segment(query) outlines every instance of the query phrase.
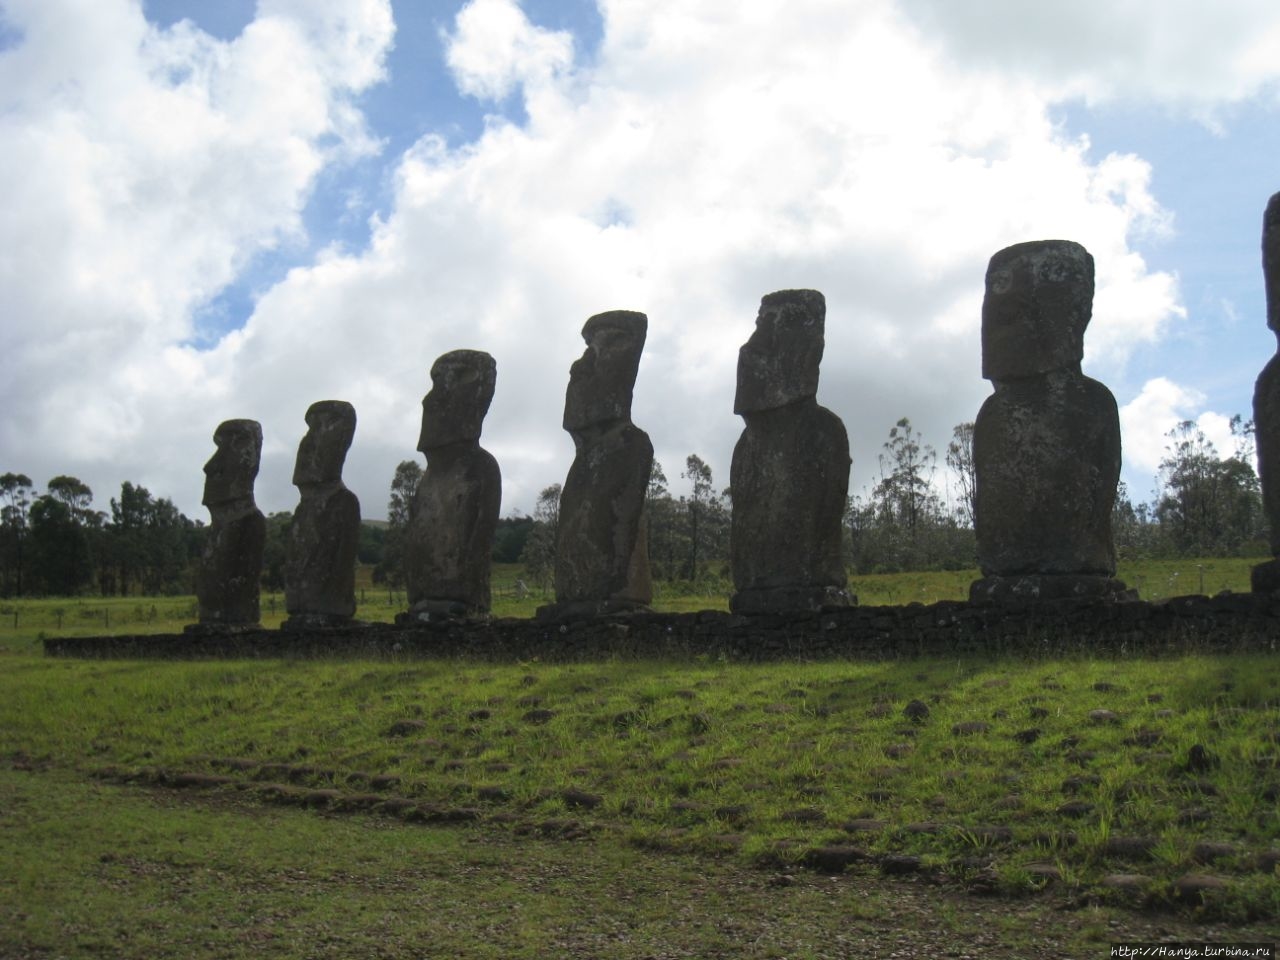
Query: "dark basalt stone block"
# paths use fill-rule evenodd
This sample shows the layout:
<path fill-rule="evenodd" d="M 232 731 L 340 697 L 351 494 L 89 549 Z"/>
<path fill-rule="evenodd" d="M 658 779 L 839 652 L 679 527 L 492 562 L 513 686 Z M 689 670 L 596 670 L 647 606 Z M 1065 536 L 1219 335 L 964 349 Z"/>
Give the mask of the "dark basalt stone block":
<path fill-rule="evenodd" d="M 543 620 L 577 619 L 647 610 L 653 596 L 644 515 L 646 493 L 653 462 L 653 449 L 648 435 L 630 421 L 634 384 L 647 332 L 647 316 L 634 311 L 613 311 L 592 316 L 583 327 L 584 353 L 571 367 L 563 424 L 575 441 L 575 458 L 562 489 L 557 528 L 555 582 L 556 602 L 539 608 L 536 615 Z"/>
<path fill-rule="evenodd" d="M 472 350 L 459 350 L 441 355 L 431 367 L 432 389 L 423 400 L 423 420 L 418 448 L 427 458 L 427 468 L 414 497 L 405 550 L 409 611 L 396 619 L 398 623 L 488 616 L 490 608 L 491 553 L 500 510 L 502 477 L 496 460 L 478 444 L 483 420 L 492 399 L 496 382 L 496 365 L 490 354 Z"/>
<path fill-rule="evenodd" d="M 286 629 L 332 628 L 349 622 L 356 611 L 354 572 L 360 532 L 360 506 L 357 498 L 341 481 L 342 468 L 355 431 L 356 416 L 353 406 L 343 401 L 331 400 L 314 403 L 306 412 L 308 431 L 299 445 L 293 479 L 301 494 L 289 531 L 285 569 L 286 607 L 290 617 L 282 626 Z"/>
<path fill-rule="evenodd" d="M 1280 353 L 1270 359 L 1256 381 L 1253 402 L 1258 471 L 1262 489 L 1263 505 L 1270 531 L 1270 545 L 1273 556 L 1280 557 Z M 1264 215 L 1262 239 L 1262 259 L 1267 307 L 1267 326 L 1280 337 L 1280 192 L 1271 197 Z M 1273 561 L 1254 568 L 1251 589 L 1256 593 L 1272 593 L 1280 591 L 1280 578 Z"/>
<path fill-rule="evenodd" d="M 841 419 L 816 403 L 818 372 L 824 346 L 825 301 L 821 293 L 809 289 L 772 293 L 763 298 L 753 334 L 740 350 L 735 411 L 744 417 L 746 426 L 734 450 L 730 480 L 733 498 L 730 552 L 735 591 L 729 603 L 733 613 L 761 613 L 823 609 L 855 603 L 847 592 L 842 549 L 842 526 L 851 463 L 847 435 Z"/>
<path fill-rule="evenodd" d="M 197 578 L 199 625 L 192 632 L 224 632 L 230 630 L 256 629 L 260 618 L 260 580 L 265 539 L 265 519 L 254 501 L 253 487 L 259 466 L 262 438 L 261 426 L 255 420 L 225 420 L 216 430 L 213 438 L 217 449 L 205 466 L 206 480 L 202 502 L 210 509 L 211 523 Z"/>
<path fill-rule="evenodd" d="M 975 526 L 979 564 L 985 577 L 971 587 L 971 600 L 987 602 L 1128 596 L 1123 584 L 1115 580 L 1115 552 L 1110 521 L 1121 467 L 1121 440 L 1117 405 L 1108 388 L 1080 373 L 1084 331 L 1092 314 L 1093 259 L 1081 245 L 1069 241 L 1049 240 L 1015 245 L 993 255 L 987 272 L 983 316 L 983 373 L 996 387 L 976 417 L 973 444 L 975 475 Z"/>

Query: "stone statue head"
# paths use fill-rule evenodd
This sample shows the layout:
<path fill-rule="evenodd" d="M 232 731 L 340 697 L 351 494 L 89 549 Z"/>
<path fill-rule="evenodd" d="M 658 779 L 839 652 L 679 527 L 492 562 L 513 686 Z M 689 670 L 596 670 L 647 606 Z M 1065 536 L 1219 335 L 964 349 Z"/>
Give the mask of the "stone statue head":
<path fill-rule="evenodd" d="M 991 258 L 986 275 L 986 290 L 982 310 L 983 377 L 990 380 L 1011 380 L 1044 374 L 1056 370 L 1078 370 L 1083 354 L 1083 336 L 1091 316 L 1094 287 L 1094 265 L 1092 256 L 1078 243 L 1061 240 L 1045 240 L 1018 244 L 1001 250 Z"/>
<path fill-rule="evenodd" d="M 431 367 L 432 390 L 422 400 L 423 412 L 421 431 L 417 449 L 422 452 L 465 441 L 477 441 L 481 435 L 483 422 L 493 397 L 496 383 L 496 362 L 487 352 L 462 349 L 441 355 Z"/>
<path fill-rule="evenodd" d="M 1280 335 L 1280 193 L 1276 193 L 1270 199 L 1264 215 L 1262 243 L 1262 253 L 1268 327 Z"/>
<path fill-rule="evenodd" d="M 246 419 L 235 419 L 222 422 L 216 429 L 213 438 L 217 450 L 204 466 L 206 477 L 202 503 L 209 507 L 239 501 L 252 501 L 254 481 L 258 472 L 262 442 L 262 432 L 259 422 Z"/>
<path fill-rule="evenodd" d="M 346 455 L 353 439 L 356 423 L 355 408 L 349 403 L 338 400 L 317 401 L 309 407 L 304 418 L 309 428 L 299 445 L 292 482 L 296 486 L 310 485 L 339 482 Z"/>
<path fill-rule="evenodd" d="M 633 390 L 647 333 L 647 317 L 643 313 L 619 310 L 598 314 L 588 319 L 582 330 L 586 348 L 582 356 L 571 365 L 563 419 L 564 430 L 572 431 L 598 424 L 630 419 Z"/>
<path fill-rule="evenodd" d="M 821 361 L 824 349 L 825 299 L 820 292 L 813 290 L 786 290 L 771 293 L 762 298 L 754 332 L 739 351 L 734 412 L 739 415 L 782 407 L 816 395 Z"/>

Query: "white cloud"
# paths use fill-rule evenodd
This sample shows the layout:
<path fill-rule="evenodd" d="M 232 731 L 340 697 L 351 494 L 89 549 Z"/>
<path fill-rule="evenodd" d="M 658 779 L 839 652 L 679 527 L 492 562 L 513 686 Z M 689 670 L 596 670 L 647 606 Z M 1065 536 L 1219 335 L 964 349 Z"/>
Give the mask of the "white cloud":
<path fill-rule="evenodd" d="M 1209 5 L 1198 0 L 1086 0 L 1058 4 L 1028 3 L 1023 0 L 972 0 L 963 4 L 946 0 L 902 0 L 906 13 L 955 60 L 968 67 L 1018 74 L 1035 82 L 1051 97 L 1083 96 L 1091 100 L 1155 100 L 1201 112 L 1266 91 L 1276 94 L 1276 50 L 1280 48 L 1280 20 L 1272 0 L 1223 0 Z"/>
<path fill-rule="evenodd" d="M 3 12 L 22 40 L 0 56 L 0 190 L 6 215 L 0 219 L 0 313 L 5 319 L 5 349 L 0 354 L 5 419 L 0 424 L 0 445 L 15 462 L 66 463 L 113 464 L 116 478 L 151 476 L 168 486 L 174 478 L 154 461 L 155 448 L 209 434 L 209 426 L 190 417 L 225 390 L 226 374 L 179 345 L 194 334 L 193 313 L 237 277 L 256 253 L 301 239 L 301 213 L 320 169 L 337 159 L 368 154 L 375 149 L 351 98 L 379 77 L 393 28 L 386 0 L 318 4 L 270 0 L 237 40 L 220 43 L 185 21 L 163 31 L 145 22 L 137 2 L 98 0 L 88 3 L 11 0 Z"/>
<path fill-rule="evenodd" d="M 1182 386 L 1166 378 L 1161 377 L 1147 381 L 1134 399 L 1119 409 L 1125 460 L 1132 478 L 1152 478 L 1157 474 L 1161 461 L 1166 457 L 1170 431 L 1183 421 L 1193 421 L 1222 457 L 1234 453 L 1235 441 L 1231 433 L 1230 417 L 1216 412 L 1202 410 L 1206 398 L 1199 391 Z M 1139 488 L 1134 495 L 1141 496 L 1146 494 Z"/>
<path fill-rule="evenodd" d="M 573 60 L 573 41 L 570 33 L 549 31 L 533 26 L 515 0 L 470 0 L 456 17 L 456 33 L 446 36 L 448 64 L 464 93 L 480 98 L 502 100 L 517 86 L 544 83 L 556 74 L 567 69 Z"/>
<path fill-rule="evenodd" d="M 464 95 L 498 101 L 518 92 L 529 118 L 519 126 L 492 117 L 478 141 L 453 148 L 428 132 L 389 173 L 392 196 L 364 252 L 326 251 L 263 294 L 246 326 L 204 350 L 189 345 L 194 310 L 241 273 L 256 250 L 302 241 L 301 211 L 324 165 L 376 149 L 353 97 L 380 77 L 392 30 L 385 1 L 264 2 L 241 38 L 222 44 L 188 25 L 157 31 L 125 0 L 86 4 L 30 0 L 10 4 L 24 43 L 0 56 L 0 187 L 8 215 L 0 224 L 0 311 L 25 321 L 6 335 L 0 438 L 8 468 L 140 481 L 194 513 L 213 426 L 231 415 L 260 418 L 267 440 L 258 498 L 269 510 L 291 507 L 290 467 L 308 403 L 330 395 L 353 401 L 361 419 L 346 476 L 372 516 L 381 513 L 394 463 L 413 454 L 431 360 L 457 346 L 490 350 L 498 361 L 498 387 L 484 442 L 499 457 L 506 485 L 504 507 L 531 509 L 537 490 L 564 477 L 573 447 L 559 428 L 568 364 L 581 353 L 580 326 L 591 313 L 619 307 L 647 311 L 651 325 L 634 408 L 673 481 L 690 451 L 703 456 L 727 485 L 729 452 L 742 424 L 732 413 L 734 362 L 765 292 L 813 286 L 828 296 L 827 350 L 819 399 L 844 418 L 852 439 L 855 490 L 870 477 L 888 428 L 904 414 L 939 450 L 990 390 L 979 374 L 978 323 L 985 264 L 996 249 L 1032 238 L 1061 237 L 1082 241 L 1097 260 L 1098 292 L 1086 363 L 1104 378 L 1183 316 L 1176 276 L 1149 268 L 1133 241 L 1169 228 L 1145 162 L 1131 155 L 1091 159 L 1086 141 L 1069 139 L 1049 120 L 1054 97 L 1080 83 L 1046 79 L 998 46 L 968 54 L 943 45 L 938 23 L 887 0 L 796 0 L 728 5 L 692 0 L 601 0 L 606 33 L 591 65 L 573 62 L 571 37 L 538 27 L 510 0 L 473 0 L 444 35 L 446 61 Z M 1232 67 L 1214 54 L 1225 80 L 1205 92 L 1222 98 L 1275 77 L 1278 64 Z M 1171 386 L 1144 399 L 1151 417 L 1196 406 Z M 1112 83 L 1112 60 L 1075 51 L 1073 73 Z M 1035 22 L 1014 16 L 1002 41 L 1048 42 Z M 1107 42 L 1124 50 L 1127 22 L 1121 16 Z M 1125 436 L 1137 464 L 1151 455 Z"/>

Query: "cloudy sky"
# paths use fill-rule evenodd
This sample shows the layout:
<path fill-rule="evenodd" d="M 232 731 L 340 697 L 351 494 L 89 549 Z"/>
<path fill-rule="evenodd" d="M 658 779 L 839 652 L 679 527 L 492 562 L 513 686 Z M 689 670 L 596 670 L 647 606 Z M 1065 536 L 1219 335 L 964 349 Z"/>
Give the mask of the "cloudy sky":
<path fill-rule="evenodd" d="M 1253 380 L 1276 346 L 1265 325 L 1259 250 L 1261 211 L 1280 184 L 1280 3 L 1260 0 L 1079 0 L 1070 4 L 996 0 L 52 0 L 0 0 L 0 470 L 28 473 L 40 488 L 57 473 L 90 483 L 100 510 L 128 479 L 196 516 L 213 429 L 223 418 L 257 418 L 266 436 L 257 499 L 265 511 L 292 509 L 298 494 L 288 483 L 307 405 L 320 398 L 351 400 L 360 418 L 345 477 L 371 517 L 383 517 L 392 470 L 414 450 L 431 361 L 451 348 L 485 349 L 497 358 L 499 386 L 482 441 L 503 466 L 505 514 L 531 511 L 538 490 L 565 477 L 573 447 L 560 425 L 566 377 L 588 315 L 617 307 L 645 311 L 651 323 L 633 408 L 676 488 L 686 454 L 698 452 L 727 486 L 729 455 L 742 423 L 732 413 L 734 365 L 763 293 L 797 286 L 823 290 L 829 304 L 820 401 L 844 418 L 854 459 L 851 493 L 873 481 L 888 428 L 905 415 L 941 453 L 956 423 L 972 419 L 991 386 L 980 378 L 979 317 L 985 263 L 998 248 L 1034 238 L 1074 238 L 1094 254 L 1099 282 L 1084 369 L 1111 387 L 1122 409 L 1127 479 L 1136 496 L 1148 495 L 1169 427 L 1194 418 L 1228 450 L 1227 417 L 1249 411 Z"/>

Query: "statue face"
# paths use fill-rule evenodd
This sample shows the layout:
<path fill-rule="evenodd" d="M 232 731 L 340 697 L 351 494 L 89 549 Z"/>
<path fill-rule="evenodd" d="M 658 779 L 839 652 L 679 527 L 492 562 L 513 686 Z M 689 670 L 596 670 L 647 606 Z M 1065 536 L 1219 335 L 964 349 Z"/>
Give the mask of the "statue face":
<path fill-rule="evenodd" d="M 462 441 L 478 441 L 483 421 L 493 397 L 496 381 L 496 365 L 490 354 L 471 350 L 459 350 L 447 353 L 438 358 L 431 368 L 432 388 L 423 401 L 423 415 L 418 449 L 422 452 Z"/>
<path fill-rule="evenodd" d="M 215 452 L 204 467 L 206 478 L 202 503 L 210 506 L 242 500 L 252 501 L 254 481 L 258 472 L 262 440 L 261 427 L 255 420 L 228 420 L 219 425 L 214 434 Z"/>
<path fill-rule="evenodd" d="M 988 268 L 982 318 L 983 376 L 988 379 L 1007 380 L 1039 375 L 1055 370 L 1078 369 L 1083 353 L 1083 336 L 1091 315 L 1094 281 L 1093 259 L 1083 247 L 1071 241 L 1051 240 L 1025 243 L 1004 249 L 992 257 Z"/>
<path fill-rule="evenodd" d="M 309 429 L 299 445 L 292 482 L 297 486 L 335 482 L 339 482 L 346 455 L 353 438 L 356 421 L 355 409 L 345 401 L 320 401 L 309 407 L 305 418 Z"/>
<path fill-rule="evenodd" d="M 571 431 L 597 424 L 630 419 L 632 394 L 647 330 L 647 318 L 642 314 L 629 311 L 616 311 L 594 316 L 587 321 L 582 334 L 586 344 L 584 354 L 571 365 L 563 422 L 564 429 Z"/>
<path fill-rule="evenodd" d="M 779 408 L 816 395 L 820 364 L 824 348 L 825 300 L 820 292 L 809 290 L 793 290 L 770 294 L 763 298 L 753 334 L 740 349 L 737 372 L 737 387 L 734 410 L 737 415 Z"/>

